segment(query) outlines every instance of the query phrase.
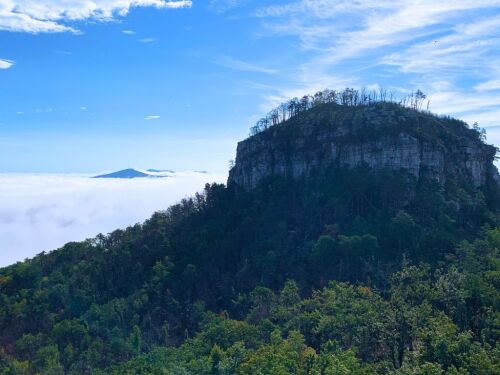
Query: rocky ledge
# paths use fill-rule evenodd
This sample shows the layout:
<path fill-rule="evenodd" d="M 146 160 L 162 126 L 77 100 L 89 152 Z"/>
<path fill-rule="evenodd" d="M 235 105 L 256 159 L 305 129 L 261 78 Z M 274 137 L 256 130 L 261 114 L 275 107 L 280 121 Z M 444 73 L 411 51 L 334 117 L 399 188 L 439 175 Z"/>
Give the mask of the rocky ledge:
<path fill-rule="evenodd" d="M 276 175 L 295 178 L 306 175 L 314 169 L 332 165 L 352 168 L 363 165 L 376 169 L 386 169 L 407 171 L 417 179 L 425 175 L 442 184 L 452 177 L 464 178 L 476 187 L 480 187 L 493 180 L 498 181 L 498 172 L 493 163 L 497 148 L 485 143 L 480 133 L 475 129 L 470 129 L 464 122 L 446 117 L 440 117 L 427 113 L 415 111 L 393 104 L 384 103 L 376 105 L 363 107 L 349 107 L 326 104 L 264 131 L 238 143 L 235 165 L 230 171 L 228 185 L 235 185 L 246 190 L 256 187 L 260 181 L 269 176 Z"/>

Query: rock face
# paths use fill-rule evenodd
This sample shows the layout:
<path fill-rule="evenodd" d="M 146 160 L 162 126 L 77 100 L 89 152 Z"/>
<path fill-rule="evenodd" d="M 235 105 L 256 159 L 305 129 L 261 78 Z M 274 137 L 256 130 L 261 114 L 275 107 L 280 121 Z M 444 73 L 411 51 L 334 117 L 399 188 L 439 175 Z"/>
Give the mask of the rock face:
<path fill-rule="evenodd" d="M 489 181 L 498 179 L 498 173 L 493 164 L 496 149 L 481 140 L 477 131 L 468 128 L 466 124 L 458 120 L 437 117 L 426 113 L 420 113 L 392 104 L 386 104 L 367 107 L 343 107 L 336 105 L 325 105 L 318 109 L 314 109 L 300 117 L 295 117 L 285 123 L 270 128 L 239 143 L 237 149 L 236 163 L 229 173 L 228 185 L 235 185 L 246 190 L 254 188 L 263 179 L 272 175 L 277 175 L 295 178 L 306 175 L 314 169 L 332 165 L 351 168 L 366 165 L 373 169 L 405 170 L 417 179 L 425 175 L 442 184 L 446 183 L 447 179 L 460 176 L 476 187 L 481 187 Z"/>

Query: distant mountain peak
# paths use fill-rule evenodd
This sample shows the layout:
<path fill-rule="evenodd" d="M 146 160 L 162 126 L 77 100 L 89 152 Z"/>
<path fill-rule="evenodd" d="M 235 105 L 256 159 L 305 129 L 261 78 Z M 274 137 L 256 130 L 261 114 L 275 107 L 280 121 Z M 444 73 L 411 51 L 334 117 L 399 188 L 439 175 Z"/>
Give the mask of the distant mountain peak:
<path fill-rule="evenodd" d="M 152 178 L 165 177 L 167 176 L 155 175 L 154 175 L 142 172 L 132 168 L 128 168 L 122 170 L 106 174 L 103 174 L 92 177 L 95 178 L 116 178 L 123 179 L 144 178 Z"/>
<path fill-rule="evenodd" d="M 123 179 L 146 178 L 153 178 L 174 177 L 178 175 L 178 173 L 172 170 L 164 169 L 156 169 L 152 168 L 144 170 L 140 170 L 132 168 L 128 168 L 121 170 L 91 177 L 94 178 L 114 178 Z M 192 171 L 191 173 L 207 174 L 207 171 Z"/>
<path fill-rule="evenodd" d="M 157 169 L 149 168 L 151 169 L 147 169 L 146 172 L 157 173 L 174 173 L 176 172 L 172 170 L 162 169 Z"/>

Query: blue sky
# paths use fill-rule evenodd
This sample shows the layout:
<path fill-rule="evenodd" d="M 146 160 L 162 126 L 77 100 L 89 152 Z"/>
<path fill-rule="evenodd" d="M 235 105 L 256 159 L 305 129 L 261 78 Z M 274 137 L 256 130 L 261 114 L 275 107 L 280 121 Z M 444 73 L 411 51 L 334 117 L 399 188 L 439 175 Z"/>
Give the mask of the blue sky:
<path fill-rule="evenodd" d="M 0 172 L 93 172 L 118 169 L 130 166 L 226 172 L 229 159 L 234 158 L 236 142 L 247 136 L 249 127 L 255 120 L 281 101 L 325 88 L 338 89 L 349 87 L 387 88 L 399 95 L 418 89 L 429 95 L 433 112 L 451 114 L 487 128 L 489 142 L 500 145 L 500 28 L 500 0 L 404 1 L 368 0 L 347 1 L 337 0 L 171 0 L 0 0 Z"/>

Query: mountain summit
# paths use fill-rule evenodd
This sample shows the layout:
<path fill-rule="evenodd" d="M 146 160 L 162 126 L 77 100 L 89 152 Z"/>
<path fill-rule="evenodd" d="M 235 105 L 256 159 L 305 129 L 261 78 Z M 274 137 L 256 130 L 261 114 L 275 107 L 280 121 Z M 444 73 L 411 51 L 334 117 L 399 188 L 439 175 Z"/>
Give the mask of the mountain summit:
<path fill-rule="evenodd" d="M 428 177 L 444 186 L 448 180 L 455 180 L 460 177 L 476 187 L 485 186 L 489 181 L 498 179 L 498 173 L 493 163 L 497 149 L 483 142 L 480 132 L 469 128 L 464 122 L 446 117 L 441 117 L 425 112 L 403 107 L 395 103 L 380 102 L 372 105 L 343 106 L 336 103 L 320 103 L 307 112 L 300 113 L 278 125 L 269 127 L 238 144 L 236 162 L 229 175 L 228 184 L 248 189 L 253 188 L 265 178 L 274 175 L 295 178 L 306 175 L 319 168 L 336 167 L 356 168 L 364 165 L 375 170 L 405 171 L 416 179 Z"/>
<path fill-rule="evenodd" d="M 92 178 L 109 178 L 128 179 L 137 178 L 154 177 L 151 175 L 143 172 L 130 168 L 122 170 L 106 174 L 98 175 Z"/>

